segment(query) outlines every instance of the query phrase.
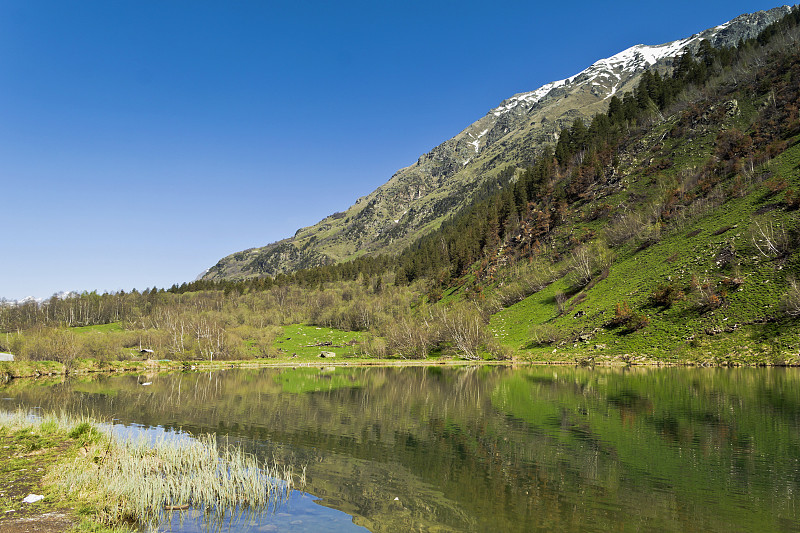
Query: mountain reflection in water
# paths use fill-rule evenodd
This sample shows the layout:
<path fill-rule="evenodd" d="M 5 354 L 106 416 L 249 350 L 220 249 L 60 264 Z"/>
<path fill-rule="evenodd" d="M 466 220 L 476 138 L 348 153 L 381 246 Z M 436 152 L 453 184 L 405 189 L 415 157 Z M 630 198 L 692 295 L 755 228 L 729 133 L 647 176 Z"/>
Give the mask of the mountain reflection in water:
<path fill-rule="evenodd" d="M 800 531 L 797 495 L 800 488 L 800 369 L 599 369 L 558 367 L 384 368 L 336 368 L 265 369 L 139 376 L 91 376 L 46 382 L 15 380 L 0 388 L 4 409 L 18 405 L 93 414 L 97 419 L 197 433 L 212 432 L 266 458 L 307 468 L 305 491 L 320 499 L 287 510 L 284 523 L 296 522 L 297 530 L 353 530 L 333 514 L 324 519 L 318 504 L 347 513 L 355 524 L 376 532 L 415 531 L 592 531 L 623 530 L 684 531 Z M 242 526 L 243 530 L 270 531 L 256 520 Z"/>

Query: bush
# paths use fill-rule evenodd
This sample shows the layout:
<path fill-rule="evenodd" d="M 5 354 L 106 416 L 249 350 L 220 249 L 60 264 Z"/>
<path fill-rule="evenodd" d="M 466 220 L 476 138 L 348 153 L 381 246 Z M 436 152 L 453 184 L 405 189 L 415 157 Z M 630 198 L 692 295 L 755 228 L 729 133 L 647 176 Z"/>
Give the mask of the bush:
<path fill-rule="evenodd" d="M 782 302 L 782 310 L 787 316 L 794 317 L 800 316 L 800 283 L 795 279 L 793 278 L 788 280 L 789 288 Z"/>
<path fill-rule="evenodd" d="M 570 267 L 573 279 L 577 286 L 582 287 L 586 286 L 590 282 L 597 272 L 601 271 L 609 267 L 615 258 L 604 241 L 596 241 L 589 245 L 581 245 L 571 252 L 571 263 Z"/>
<path fill-rule="evenodd" d="M 488 343 L 486 347 L 488 351 L 494 359 L 499 360 L 508 360 L 512 359 L 513 355 L 513 350 L 510 348 L 502 345 L 493 340 Z"/>
<path fill-rule="evenodd" d="M 356 346 L 355 350 L 362 355 L 369 357 L 375 357 L 382 358 L 388 356 L 387 345 L 385 340 L 370 334 L 365 334 L 362 338 L 362 342 L 357 345 Z"/>
<path fill-rule="evenodd" d="M 732 275 L 734 276 L 726 276 L 719 282 L 726 287 L 731 290 L 735 290 L 739 288 L 744 283 L 744 279 L 740 276 Z"/>
<path fill-rule="evenodd" d="M 784 227 L 776 224 L 771 220 L 763 218 L 758 218 L 753 221 L 750 230 L 750 240 L 759 254 L 765 257 L 773 257 L 786 255 L 790 247 L 790 239 Z"/>
<path fill-rule="evenodd" d="M 20 359 L 34 361 L 56 361 L 68 366 L 73 362 L 80 352 L 80 347 L 73 333 L 63 329 L 38 328 L 26 334 L 25 342 L 20 347 Z"/>
<path fill-rule="evenodd" d="M 536 260 L 529 263 L 515 265 L 510 271 L 507 279 L 504 285 L 498 287 L 497 291 L 498 295 L 499 307 L 508 307 L 516 303 L 541 290 L 549 284 L 556 276 L 549 262 L 541 260 Z"/>
<path fill-rule="evenodd" d="M 782 177 L 777 176 L 773 176 L 768 179 L 763 183 L 767 189 L 769 197 L 770 196 L 777 194 L 787 189 L 788 183 L 786 179 Z"/>
<path fill-rule="evenodd" d="M 410 318 L 404 318 L 396 322 L 389 325 L 386 335 L 388 346 L 388 350 L 405 358 L 420 359 L 425 358 L 436 342 L 437 338 L 437 333 L 431 323 L 425 320 Z"/>
<path fill-rule="evenodd" d="M 685 294 L 670 283 L 658 285 L 656 291 L 650 296 L 650 300 L 653 305 L 662 307 L 669 308 L 676 302 L 685 298 Z"/>
<path fill-rule="evenodd" d="M 559 317 L 564 314 L 564 305 L 567 300 L 567 296 L 561 291 L 559 290 L 554 293 L 554 301 L 556 304 Z"/>
<path fill-rule="evenodd" d="M 434 317 L 440 326 L 441 340 L 452 342 L 461 355 L 469 359 L 477 359 L 479 350 L 487 345 L 491 340 L 491 335 L 485 330 L 486 320 L 474 307 L 467 305 L 462 305 L 451 309 L 441 309 Z"/>
<path fill-rule="evenodd" d="M 615 306 L 615 314 L 614 318 L 609 321 L 609 325 L 613 327 L 619 326 L 629 322 L 632 316 L 632 312 L 627 301 L 624 301 L 620 303 L 618 302 Z"/>
<path fill-rule="evenodd" d="M 696 304 L 703 312 L 719 308 L 724 304 L 727 297 L 727 293 L 724 289 L 718 291 L 714 283 L 706 280 L 701 283 L 697 282 L 698 283 L 692 287 L 697 291 Z"/>
<path fill-rule="evenodd" d="M 800 208 L 800 190 L 788 189 L 785 193 L 784 202 L 788 209 L 792 210 Z"/>
<path fill-rule="evenodd" d="M 82 357 L 86 357 L 101 361 L 112 359 L 120 359 L 122 355 L 121 351 L 122 345 L 119 337 L 112 333 L 106 333 L 92 332 L 81 339 L 81 345 L 79 350 Z"/>
<path fill-rule="evenodd" d="M 636 313 L 631 310 L 627 301 L 624 301 L 615 305 L 615 316 L 607 324 L 608 327 L 624 327 L 623 331 L 628 332 L 636 331 L 645 327 L 649 324 L 649 319 L 646 315 Z"/>
<path fill-rule="evenodd" d="M 649 325 L 650 320 L 646 315 L 642 314 L 638 314 L 634 313 L 631 318 L 628 322 L 625 329 L 629 332 L 637 331 Z"/>
<path fill-rule="evenodd" d="M 563 332 L 555 326 L 551 324 L 534 324 L 529 331 L 529 335 L 533 343 L 537 345 L 551 345 L 560 342 L 564 337 Z"/>
<path fill-rule="evenodd" d="M 616 219 L 606 226 L 605 231 L 605 235 L 607 240 L 611 246 L 620 246 L 638 234 L 647 223 L 639 213 L 631 213 L 622 216 Z"/>

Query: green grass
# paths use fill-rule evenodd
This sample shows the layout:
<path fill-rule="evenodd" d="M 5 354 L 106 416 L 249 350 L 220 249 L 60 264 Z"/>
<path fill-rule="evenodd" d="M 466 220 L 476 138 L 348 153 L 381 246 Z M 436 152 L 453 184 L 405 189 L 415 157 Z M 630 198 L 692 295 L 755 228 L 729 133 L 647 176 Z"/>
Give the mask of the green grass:
<path fill-rule="evenodd" d="M 25 377 L 30 377 L 46 375 L 63 375 L 65 371 L 65 367 L 62 363 L 51 361 L 16 361 L 6 361 L 0 362 L 0 378 L 7 376 L 8 378 Z"/>
<path fill-rule="evenodd" d="M 554 297 L 559 290 L 570 295 L 570 280 L 565 277 L 541 291 L 493 316 L 491 326 L 499 342 L 516 350 L 521 357 L 534 360 L 571 360 L 588 355 L 625 361 L 638 357 L 667 362 L 731 362 L 748 364 L 798 362 L 800 321 L 783 316 L 780 310 L 781 302 L 788 288 L 786 280 L 790 276 L 800 277 L 800 257 L 795 253 L 784 259 L 761 256 L 751 242 L 752 221 L 762 219 L 784 228 L 799 228 L 798 212 L 776 208 L 756 216 L 758 209 L 779 201 L 784 193 L 770 195 L 764 185 L 755 185 L 747 196 L 727 200 L 723 205 L 683 227 L 667 227 L 660 241 L 640 251 L 631 243 L 615 249 L 616 259 L 607 278 L 598 282 L 592 287 L 573 294 L 564 306 L 570 311 L 558 317 Z M 775 175 L 786 178 L 790 187 L 800 188 L 800 146 L 795 145 L 771 162 L 767 169 Z M 638 331 L 626 332 L 606 327 L 618 303 L 627 302 L 633 311 L 647 316 L 650 324 Z M 708 281 L 717 291 L 726 290 L 724 304 L 717 309 L 701 309 L 699 293 L 690 287 L 693 276 L 701 282 Z M 668 309 L 651 305 L 650 297 L 660 283 L 670 283 L 687 296 Z M 532 342 L 530 329 L 539 323 L 559 329 L 563 340 L 551 345 L 540 346 Z M 716 259 L 726 247 L 733 251 L 734 258 L 727 266 L 717 264 Z M 720 284 L 727 277 L 739 277 L 745 281 L 738 289 L 727 289 Z M 630 183 L 629 190 L 645 191 L 649 177 Z"/>
<path fill-rule="evenodd" d="M 283 327 L 283 332 L 275 341 L 274 346 L 279 352 L 279 360 L 288 357 L 299 361 L 306 360 L 323 361 L 324 359 L 318 357 L 322 351 L 335 353 L 337 358 L 353 358 L 360 357 L 359 344 L 351 344 L 353 341 L 360 343 L 364 341 L 364 334 L 360 332 L 349 332 L 328 328 L 297 324 Z M 330 346 L 315 346 L 315 344 L 330 343 Z M 297 357 L 293 358 L 294 353 Z"/>
<path fill-rule="evenodd" d="M 0 456 L 0 530 L 3 530 L 3 520 L 26 519 L 32 528 L 37 526 L 37 517 L 50 513 L 63 513 L 69 509 L 83 509 L 84 513 L 77 513 L 72 516 L 75 525 L 72 530 L 77 532 L 112 533 L 130 532 L 134 530 L 123 524 L 112 525 L 100 523 L 94 513 L 94 508 L 82 499 L 69 496 L 63 497 L 55 493 L 46 482 L 47 474 L 61 462 L 76 457 L 81 446 L 90 446 L 102 438 L 95 426 L 86 422 L 59 416 L 47 416 L 34 420 L 20 412 L 14 413 L 0 412 L 0 446 L 4 452 Z M 45 495 L 43 500 L 30 504 L 22 504 L 21 500 L 30 493 Z"/>
<path fill-rule="evenodd" d="M 106 333 L 119 332 L 124 331 L 121 322 L 115 322 L 111 323 L 89 326 L 83 326 L 70 328 L 70 331 L 77 334 Z"/>

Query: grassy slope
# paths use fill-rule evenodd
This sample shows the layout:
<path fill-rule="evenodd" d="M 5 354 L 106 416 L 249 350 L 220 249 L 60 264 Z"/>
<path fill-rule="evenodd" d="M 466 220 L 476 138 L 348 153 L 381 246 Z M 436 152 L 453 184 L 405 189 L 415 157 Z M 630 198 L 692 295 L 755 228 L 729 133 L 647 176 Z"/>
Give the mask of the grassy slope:
<path fill-rule="evenodd" d="M 790 276 L 800 277 L 800 259 L 794 254 L 783 260 L 760 256 L 752 245 L 750 233 L 753 220 L 771 221 L 778 227 L 797 226 L 798 214 L 779 207 L 757 216 L 759 208 L 767 209 L 783 198 L 783 192 L 772 196 L 763 184 L 745 197 L 732 199 L 686 226 L 672 231 L 655 244 L 641 251 L 621 248 L 606 279 L 572 297 L 565 307 L 571 311 L 558 317 L 553 296 L 557 290 L 569 291 L 570 282 L 564 278 L 517 304 L 496 314 L 491 323 L 499 341 L 532 359 L 569 360 L 579 354 L 592 353 L 603 359 L 629 354 L 667 361 L 798 362 L 800 321 L 784 318 L 778 308 L 787 289 L 786 279 Z M 723 307 L 701 313 L 690 285 L 693 274 L 701 282 L 707 280 L 720 290 L 720 279 L 736 274 L 745 280 L 739 290 L 730 290 Z M 635 312 L 644 313 L 651 323 L 641 330 L 627 334 L 603 326 L 614 316 L 615 305 L 625 300 Z M 776 176 L 786 178 L 791 189 L 800 187 L 800 145 L 795 144 L 770 163 L 768 169 Z M 675 150 L 675 164 L 669 174 L 700 162 L 710 150 L 711 140 L 707 136 Z M 659 283 L 671 282 L 688 296 L 668 309 L 652 306 L 648 299 Z M 549 324 L 561 331 L 565 339 L 553 345 L 538 346 L 531 342 L 530 328 L 536 324 Z M 631 177 L 627 192 L 647 196 L 647 188 L 655 189 L 652 179 Z M 734 267 L 720 268 L 715 262 L 718 253 L 729 245 L 735 252 Z M 618 198 L 606 197 L 602 201 L 610 203 Z"/>
<path fill-rule="evenodd" d="M 358 356 L 357 345 L 347 344 L 352 341 L 361 342 L 363 336 L 362 332 L 348 332 L 327 328 L 302 325 L 291 325 L 283 328 L 283 334 L 276 339 L 274 346 L 279 350 L 279 359 L 296 354 L 298 361 L 316 360 L 322 351 L 335 353 L 337 357 L 351 358 Z M 328 346 L 315 346 L 313 345 L 328 342 L 332 344 Z"/>

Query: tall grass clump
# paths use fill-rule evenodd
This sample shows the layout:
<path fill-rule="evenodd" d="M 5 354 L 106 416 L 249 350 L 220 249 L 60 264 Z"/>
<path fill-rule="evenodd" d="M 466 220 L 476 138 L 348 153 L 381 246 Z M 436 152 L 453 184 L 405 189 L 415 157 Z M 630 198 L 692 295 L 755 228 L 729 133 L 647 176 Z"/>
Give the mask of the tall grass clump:
<path fill-rule="evenodd" d="M 89 422 L 86 417 L 79 417 L 68 415 L 64 413 L 57 414 L 53 413 L 41 414 L 34 414 L 25 410 L 19 409 L 15 411 L 0 411 L 0 427 L 6 428 L 10 430 L 27 429 L 34 429 L 43 434 L 69 433 L 80 427 L 84 424 Z M 99 435 L 92 424 L 92 431 Z"/>
<path fill-rule="evenodd" d="M 202 511 L 213 520 L 223 521 L 225 517 L 247 512 L 257 513 L 274 509 L 288 498 L 293 485 L 291 467 L 270 466 L 234 447 L 218 448 L 216 438 L 212 435 L 180 440 L 163 437 L 154 442 L 142 435 L 139 439 L 122 441 L 105 433 L 103 439 L 90 446 L 85 446 L 74 460 L 64 463 L 51 473 L 50 481 L 57 489 L 94 503 L 100 520 L 109 524 L 136 523 L 152 527 L 162 521 L 168 512 L 191 508 Z"/>

